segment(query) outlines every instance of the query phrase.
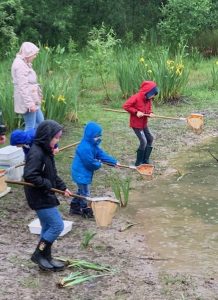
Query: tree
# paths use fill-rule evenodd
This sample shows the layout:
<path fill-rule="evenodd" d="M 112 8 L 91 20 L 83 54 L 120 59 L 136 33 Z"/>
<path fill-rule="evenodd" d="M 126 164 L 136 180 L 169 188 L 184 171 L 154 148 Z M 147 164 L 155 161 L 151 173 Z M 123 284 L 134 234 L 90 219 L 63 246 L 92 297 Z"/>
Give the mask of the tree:
<path fill-rule="evenodd" d="M 18 39 L 15 32 L 16 28 L 19 24 L 21 19 L 22 13 L 23 12 L 20 0 L 9 0 L 7 1 L 2 1 L 0 4 L 0 49 L 2 49 L 1 53 L 0 51 L 0 56 L 3 57 L 7 54 L 8 51 L 15 47 L 16 44 Z"/>
<path fill-rule="evenodd" d="M 162 38 L 165 42 L 169 42 L 173 46 L 177 45 L 180 41 L 188 42 L 192 39 L 203 29 L 208 26 L 208 24 L 210 21 L 210 13 L 212 4 L 210 0 L 168 0 L 167 4 L 161 8 L 162 17 L 162 21 L 159 22 L 158 27 L 162 36 Z"/>

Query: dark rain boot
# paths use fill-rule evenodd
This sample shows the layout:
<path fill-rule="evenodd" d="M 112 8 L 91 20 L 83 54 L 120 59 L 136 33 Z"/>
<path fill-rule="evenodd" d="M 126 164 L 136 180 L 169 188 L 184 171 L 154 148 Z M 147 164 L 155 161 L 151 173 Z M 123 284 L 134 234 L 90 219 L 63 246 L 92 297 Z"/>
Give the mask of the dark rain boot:
<path fill-rule="evenodd" d="M 86 207 L 81 209 L 83 214 L 82 215 L 83 218 L 94 218 L 93 211 L 91 207 Z"/>
<path fill-rule="evenodd" d="M 138 166 L 143 163 L 144 153 L 144 151 L 139 149 L 138 148 L 137 153 L 136 159 L 135 166 Z"/>
<path fill-rule="evenodd" d="M 81 215 L 83 214 L 81 210 L 80 204 L 72 202 L 71 201 L 69 213 L 71 215 Z"/>
<path fill-rule="evenodd" d="M 146 146 L 144 153 L 143 159 L 143 163 L 146 164 L 150 164 L 151 162 L 150 163 L 149 158 L 151 154 L 153 147 L 151 146 Z"/>
<path fill-rule="evenodd" d="M 38 264 L 41 269 L 49 271 L 53 271 L 54 269 L 53 265 L 49 262 L 47 258 L 45 258 L 44 253 L 46 248 L 48 244 L 48 242 L 42 239 L 41 239 L 34 253 L 32 254 L 31 259 L 34 263 Z"/>
<path fill-rule="evenodd" d="M 46 247 L 44 252 L 44 256 L 49 262 L 53 267 L 54 268 L 53 271 L 57 271 L 56 272 L 64 270 L 65 264 L 60 261 L 53 259 L 52 254 L 51 256 L 51 251 L 52 243 L 48 243 Z"/>

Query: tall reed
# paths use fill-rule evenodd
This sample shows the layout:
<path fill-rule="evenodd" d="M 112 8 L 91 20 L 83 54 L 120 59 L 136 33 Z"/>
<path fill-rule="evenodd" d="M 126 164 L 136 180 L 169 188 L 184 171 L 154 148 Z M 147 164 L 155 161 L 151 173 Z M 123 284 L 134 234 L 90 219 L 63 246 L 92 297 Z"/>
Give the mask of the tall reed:
<path fill-rule="evenodd" d="M 218 89 L 218 59 L 213 65 L 211 70 L 212 86 L 213 89 Z"/>
<path fill-rule="evenodd" d="M 0 109 L 2 110 L 3 118 L 4 122 L 7 127 L 8 131 L 12 130 L 14 128 L 18 127 L 22 125 L 22 121 L 21 117 L 14 112 L 13 90 L 13 86 L 11 77 L 11 73 L 10 69 L 11 65 L 11 60 L 7 60 L 0 63 Z"/>
<path fill-rule="evenodd" d="M 123 179 L 118 177 L 118 176 L 111 175 L 109 178 L 109 181 L 112 189 L 117 199 L 120 201 L 121 207 L 126 207 L 128 203 L 129 197 L 129 192 L 130 188 L 131 178 L 129 177 Z"/>
<path fill-rule="evenodd" d="M 187 65 L 186 67 L 184 62 L 185 54 L 185 47 L 181 47 L 173 57 L 167 48 L 159 48 L 151 52 L 141 51 L 141 55 L 139 57 L 139 51 L 124 52 L 119 55 L 118 58 L 116 70 L 117 77 L 119 84 L 124 96 L 126 97 L 138 91 L 142 81 L 147 80 L 152 80 L 156 82 L 160 90 L 157 100 L 160 103 L 179 99 L 188 81 L 189 69 Z"/>

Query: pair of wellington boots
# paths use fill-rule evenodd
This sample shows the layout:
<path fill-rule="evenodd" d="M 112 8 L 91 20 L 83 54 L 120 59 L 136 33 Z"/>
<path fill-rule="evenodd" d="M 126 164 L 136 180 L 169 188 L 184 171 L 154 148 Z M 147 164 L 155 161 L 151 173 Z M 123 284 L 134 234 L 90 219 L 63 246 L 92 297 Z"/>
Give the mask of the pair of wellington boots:
<path fill-rule="evenodd" d="M 85 207 L 81 207 L 79 203 L 77 203 L 71 202 L 69 214 L 72 215 L 80 215 L 84 218 L 94 218 L 93 212 L 91 207 L 89 207 L 88 208 L 87 203 Z"/>
<path fill-rule="evenodd" d="M 41 268 L 40 269 L 48 271 L 55 271 L 53 272 L 61 271 L 63 270 L 65 266 L 64 263 L 61 262 L 53 259 L 51 253 L 51 249 L 52 243 L 49 242 L 43 239 L 41 239 L 34 253 L 32 254 L 31 259 L 34 263 L 39 264 L 37 265 Z"/>
<path fill-rule="evenodd" d="M 142 164 L 148 164 L 150 163 L 149 159 L 153 148 L 152 146 L 146 146 L 145 150 L 138 149 L 137 152 L 136 160 L 135 165 L 136 166 L 138 166 Z"/>

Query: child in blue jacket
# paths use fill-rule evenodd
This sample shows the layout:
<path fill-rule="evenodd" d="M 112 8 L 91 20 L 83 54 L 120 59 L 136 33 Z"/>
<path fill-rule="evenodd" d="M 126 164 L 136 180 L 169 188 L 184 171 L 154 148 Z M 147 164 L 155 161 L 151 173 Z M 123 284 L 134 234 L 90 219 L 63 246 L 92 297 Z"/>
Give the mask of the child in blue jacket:
<path fill-rule="evenodd" d="M 19 129 L 15 129 L 17 130 L 12 131 L 10 138 L 10 144 L 13 146 L 22 147 L 26 158 L 26 156 L 29 151 L 35 137 L 36 131 L 35 129 L 31 129 L 26 131 Z"/>
<path fill-rule="evenodd" d="M 94 122 L 90 122 L 85 126 L 83 138 L 80 143 L 77 147 L 75 152 L 75 156 L 72 163 L 71 172 L 72 180 L 77 184 L 78 188 L 78 195 L 82 195 L 88 197 L 90 196 L 90 190 L 89 186 L 92 182 L 93 176 L 95 171 L 102 167 L 102 162 L 105 162 L 115 166 L 117 165 L 117 161 L 114 157 L 110 156 L 98 146 L 101 143 L 102 129 L 100 125 Z M 89 206 L 86 200 L 82 200 L 77 198 L 73 198 L 71 202 L 70 215 L 77 214 L 87 218 L 93 217 L 92 209 Z"/>

